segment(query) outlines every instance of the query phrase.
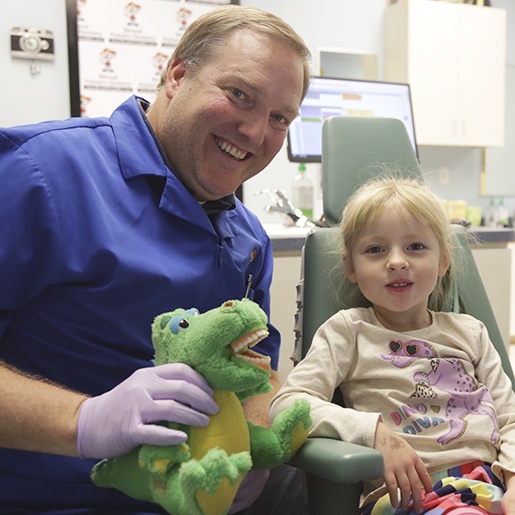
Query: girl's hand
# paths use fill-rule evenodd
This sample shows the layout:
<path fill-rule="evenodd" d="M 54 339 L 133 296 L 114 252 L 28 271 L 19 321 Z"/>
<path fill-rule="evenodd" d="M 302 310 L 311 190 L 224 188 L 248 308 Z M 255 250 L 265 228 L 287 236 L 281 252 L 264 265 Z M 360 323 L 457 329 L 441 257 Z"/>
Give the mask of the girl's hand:
<path fill-rule="evenodd" d="M 508 515 L 515 515 L 515 475 L 508 471 L 504 472 L 505 479 L 506 491 L 503 497 L 502 502 L 503 514 Z"/>
<path fill-rule="evenodd" d="M 402 510 L 406 511 L 411 497 L 413 498 L 413 507 L 416 512 L 422 512 L 423 488 L 427 492 L 432 491 L 432 484 L 430 476 L 424 464 L 410 445 L 400 436 L 390 429 L 383 423 L 379 421 L 376 431 L 374 448 L 382 454 L 384 461 L 384 477 L 390 498 L 391 506 L 398 508 L 398 497 L 397 490 L 400 489 Z"/>

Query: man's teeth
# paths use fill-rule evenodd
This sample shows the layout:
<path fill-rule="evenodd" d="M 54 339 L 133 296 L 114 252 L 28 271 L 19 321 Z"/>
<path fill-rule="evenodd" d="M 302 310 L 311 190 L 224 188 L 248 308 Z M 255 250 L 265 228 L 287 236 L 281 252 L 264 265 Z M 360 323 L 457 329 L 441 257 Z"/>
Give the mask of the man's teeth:
<path fill-rule="evenodd" d="M 239 160 L 243 160 L 246 156 L 248 152 L 241 151 L 237 149 L 226 142 L 225 141 L 217 140 L 217 143 L 220 148 L 225 152 Z"/>

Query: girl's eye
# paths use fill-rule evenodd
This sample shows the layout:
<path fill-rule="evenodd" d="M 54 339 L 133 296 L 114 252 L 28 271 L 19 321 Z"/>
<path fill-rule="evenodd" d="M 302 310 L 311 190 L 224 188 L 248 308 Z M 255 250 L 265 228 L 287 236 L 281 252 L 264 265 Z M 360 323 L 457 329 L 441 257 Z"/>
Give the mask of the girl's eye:
<path fill-rule="evenodd" d="M 425 246 L 421 243 L 414 243 L 409 246 L 409 249 L 414 250 L 421 250 L 425 248 Z"/>
<path fill-rule="evenodd" d="M 377 246 L 375 246 L 367 248 L 366 252 L 372 254 L 376 254 L 381 252 L 382 251 L 381 247 Z"/>

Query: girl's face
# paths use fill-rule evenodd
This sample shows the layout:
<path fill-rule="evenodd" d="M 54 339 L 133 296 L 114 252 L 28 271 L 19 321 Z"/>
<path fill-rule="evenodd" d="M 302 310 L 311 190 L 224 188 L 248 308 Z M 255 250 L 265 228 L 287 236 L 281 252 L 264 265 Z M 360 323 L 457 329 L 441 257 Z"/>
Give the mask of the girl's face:
<path fill-rule="evenodd" d="M 387 328 L 402 331 L 419 329 L 430 325 L 431 321 L 427 308 L 429 296 L 435 287 L 439 276 L 445 273 L 449 265 L 448 255 L 440 249 L 435 233 L 429 225 L 420 223 L 403 208 L 385 208 L 374 222 L 369 222 L 358 236 L 353 247 L 344 258 L 348 279 L 357 284 L 362 293 L 373 305 L 376 315 L 381 323 Z"/>

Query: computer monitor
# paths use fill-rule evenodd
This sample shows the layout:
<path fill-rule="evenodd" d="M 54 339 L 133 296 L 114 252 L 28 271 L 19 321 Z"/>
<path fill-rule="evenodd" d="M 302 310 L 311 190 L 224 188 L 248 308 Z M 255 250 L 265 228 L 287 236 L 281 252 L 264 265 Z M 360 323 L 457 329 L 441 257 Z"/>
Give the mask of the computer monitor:
<path fill-rule="evenodd" d="M 395 118 L 402 120 L 405 125 L 415 152 L 418 156 L 409 84 L 322 77 L 314 77 L 311 81 L 307 94 L 301 105 L 299 116 L 294 120 L 289 129 L 287 141 L 288 157 L 291 162 L 321 162 L 322 142 L 322 125 L 324 120 L 331 116 L 373 116 Z"/>

